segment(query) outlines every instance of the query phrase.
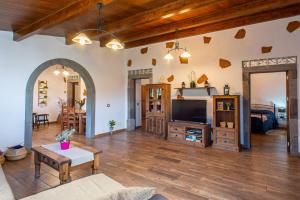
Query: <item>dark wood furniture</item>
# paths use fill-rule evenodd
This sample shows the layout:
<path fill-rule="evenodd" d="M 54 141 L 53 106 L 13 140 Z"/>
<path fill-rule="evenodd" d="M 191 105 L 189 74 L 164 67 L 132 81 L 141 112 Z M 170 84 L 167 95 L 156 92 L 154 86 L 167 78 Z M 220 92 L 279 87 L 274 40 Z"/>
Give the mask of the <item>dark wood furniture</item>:
<path fill-rule="evenodd" d="M 168 140 L 174 142 L 186 144 L 200 147 L 204 148 L 210 145 L 210 140 L 211 126 L 207 124 L 202 124 L 194 122 L 188 122 L 176 121 L 174 122 L 169 122 L 168 125 Z M 196 141 L 190 141 L 186 140 L 187 136 L 190 136 L 188 135 L 192 135 L 198 138 L 197 139 Z"/>
<path fill-rule="evenodd" d="M 86 121 L 86 111 L 82 110 L 77 110 L 73 107 L 70 107 L 66 105 L 62 105 L 61 112 L 61 130 L 67 130 L 65 129 L 75 128 L 76 130 L 79 134 L 83 134 L 85 133 Z"/>
<path fill-rule="evenodd" d="M 94 160 L 77 166 L 71 167 L 71 159 L 68 158 L 64 156 L 60 155 L 41 146 L 35 147 L 32 148 L 32 149 L 34 153 L 35 171 L 35 177 L 38 178 L 40 177 L 40 171 L 41 163 L 43 163 L 58 171 L 59 173 L 60 184 L 66 183 L 69 180 L 71 171 L 81 168 L 85 168 L 88 167 L 92 169 L 92 173 L 95 174 L 98 172 L 100 165 L 100 154 L 103 152 L 91 146 L 84 145 L 80 143 L 72 141 L 72 145 L 76 146 L 91 152 L 94 154 Z"/>
<path fill-rule="evenodd" d="M 171 107 L 170 109 L 171 103 L 171 95 L 170 91 L 171 87 L 170 84 L 147 84 L 146 87 L 146 131 L 149 133 L 165 138 L 167 137 L 167 124 L 170 119 Z"/>
<path fill-rule="evenodd" d="M 35 129 L 35 128 L 39 129 L 39 124 L 37 122 L 37 113 L 32 113 L 32 128 Z"/>
<path fill-rule="evenodd" d="M 39 128 L 39 125 L 44 124 L 42 125 L 46 125 L 46 123 L 49 127 L 49 123 L 50 123 L 48 118 L 49 114 L 37 114 L 36 117 L 36 122 L 38 125 Z"/>
<path fill-rule="evenodd" d="M 226 150 L 236 151 L 240 151 L 240 95 L 221 96 L 213 96 L 213 139 L 213 147 Z M 223 122 L 224 126 L 221 126 Z M 230 123 L 234 123 L 231 126 Z"/>

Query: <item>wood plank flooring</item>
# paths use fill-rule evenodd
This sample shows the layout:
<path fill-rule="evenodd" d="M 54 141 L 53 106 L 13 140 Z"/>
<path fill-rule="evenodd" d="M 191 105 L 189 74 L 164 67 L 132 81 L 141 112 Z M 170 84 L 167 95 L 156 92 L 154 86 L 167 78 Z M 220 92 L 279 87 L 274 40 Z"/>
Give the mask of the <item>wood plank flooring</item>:
<path fill-rule="evenodd" d="M 152 186 L 157 188 L 157 193 L 161 193 L 172 200 L 182 199 L 187 200 L 218 199 L 286 199 L 291 200 L 300 198 L 300 158 L 287 155 L 285 148 L 285 139 L 279 138 L 285 136 L 273 134 L 267 135 L 252 135 L 253 147 L 252 151 L 234 152 L 227 152 L 210 148 L 202 149 L 173 143 L 150 136 L 140 131 L 128 133 L 124 132 L 110 136 L 99 137 L 89 141 L 82 136 L 75 136 L 74 140 L 102 148 L 104 153 L 101 159 L 101 171 L 126 186 Z M 6 162 L 3 167 L 16 198 L 18 199 L 59 185 L 57 172 L 42 164 L 40 179 L 34 179 L 33 155 L 29 155 L 26 159 L 14 162 Z M 33 145 L 38 145 L 53 142 L 55 136 L 59 131 L 59 126 L 54 125 L 33 134 Z M 90 175 L 91 170 L 80 170 L 71 174 L 73 180 Z"/>

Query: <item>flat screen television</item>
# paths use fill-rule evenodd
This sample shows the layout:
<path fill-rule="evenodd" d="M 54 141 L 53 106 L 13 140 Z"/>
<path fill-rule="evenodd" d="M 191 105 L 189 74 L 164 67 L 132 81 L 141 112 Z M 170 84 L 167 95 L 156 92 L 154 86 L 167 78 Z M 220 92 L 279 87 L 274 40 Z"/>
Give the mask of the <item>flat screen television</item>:
<path fill-rule="evenodd" d="M 195 122 L 206 123 L 207 121 L 207 101 L 205 100 L 172 100 L 172 120 L 175 121 L 190 121 Z"/>

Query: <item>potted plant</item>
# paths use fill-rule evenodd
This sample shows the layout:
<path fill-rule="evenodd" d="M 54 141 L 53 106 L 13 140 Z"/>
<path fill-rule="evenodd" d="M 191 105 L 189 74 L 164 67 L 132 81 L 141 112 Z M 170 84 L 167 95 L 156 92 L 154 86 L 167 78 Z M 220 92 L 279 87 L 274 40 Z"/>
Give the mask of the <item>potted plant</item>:
<path fill-rule="evenodd" d="M 226 104 L 225 102 L 226 108 L 227 110 L 231 110 L 231 105 L 233 105 L 229 102 L 227 102 Z"/>
<path fill-rule="evenodd" d="M 66 150 L 70 148 L 70 144 L 71 138 L 75 131 L 75 129 L 67 129 L 69 130 L 65 130 L 56 137 L 56 141 L 60 142 L 61 151 L 62 150 Z"/>
<path fill-rule="evenodd" d="M 81 111 L 82 109 L 82 108 L 85 104 L 85 98 L 81 100 L 75 100 L 75 104 L 76 102 L 79 106 Z"/>
<path fill-rule="evenodd" d="M 114 120 L 110 120 L 109 122 L 109 126 L 110 134 L 112 134 L 115 126 L 116 125 L 116 121 Z"/>

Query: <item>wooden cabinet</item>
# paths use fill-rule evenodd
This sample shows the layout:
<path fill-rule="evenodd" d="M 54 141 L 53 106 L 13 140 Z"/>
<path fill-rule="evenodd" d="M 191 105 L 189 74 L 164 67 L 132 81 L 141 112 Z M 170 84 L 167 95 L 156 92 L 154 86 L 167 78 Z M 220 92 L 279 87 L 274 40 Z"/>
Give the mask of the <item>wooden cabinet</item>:
<path fill-rule="evenodd" d="M 169 122 L 168 125 L 168 140 L 174 142 L 186 144 L 194 146 L 202 147 L 206 147 L 210 145 L 210 137 L 211 129 L 210 125 L 206 124 L 202 124 L 194 122 L 186 122 L 176 121 L 174 122 Z M 189 136 L 194 136 L 195 140 L 193 141 L 192 139 L 188 140 Z"/>
<path fill-rule="evenodd" d="M 213 96 L 213 132 L 214 138 L 213 143 L 213 147 L 226 150 L 240 151 L 240 96 L 235 95 L 233 96 Z"/>
<path fill-rule="evenodd" d="M 167 124 L 170 119 L 171 110 L 170 105 L 171 107 L 171 99 L 170 88 L 171 90 L 170 84 L 150 84 L 146 85 L 146 132 L 151 133 L 160 137 L 166 138 L 167 136 Z"/>

